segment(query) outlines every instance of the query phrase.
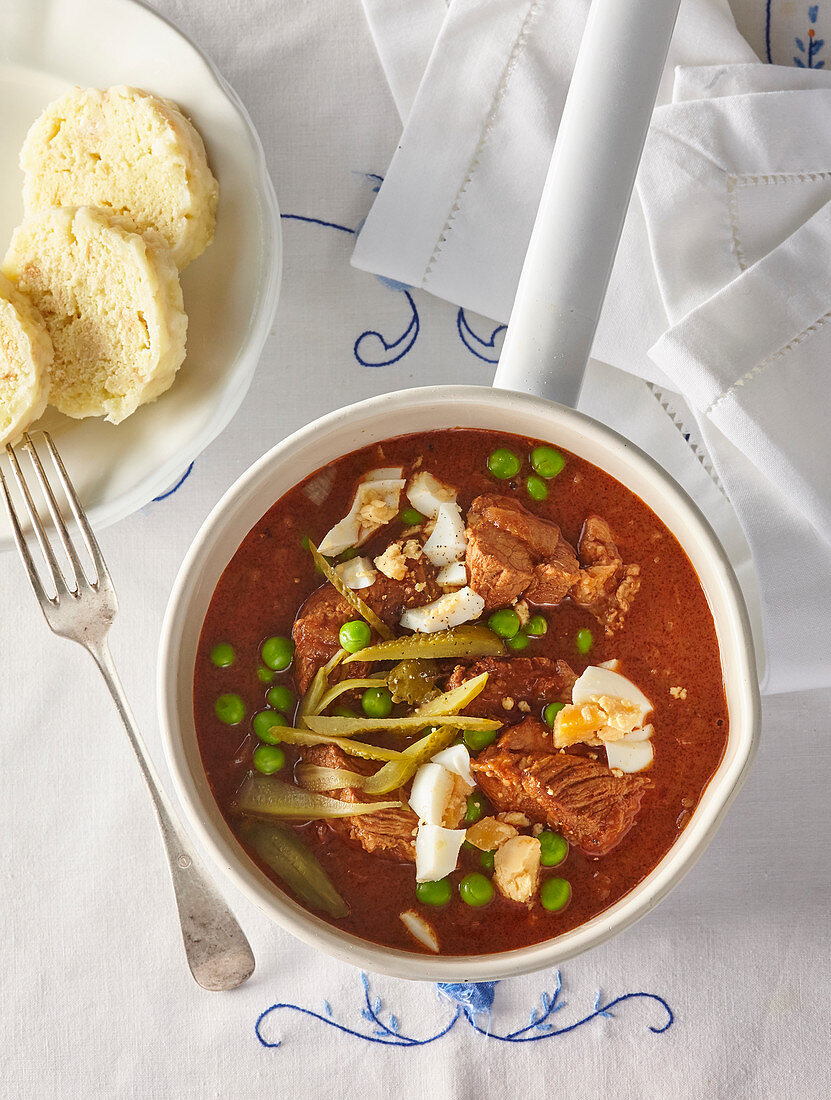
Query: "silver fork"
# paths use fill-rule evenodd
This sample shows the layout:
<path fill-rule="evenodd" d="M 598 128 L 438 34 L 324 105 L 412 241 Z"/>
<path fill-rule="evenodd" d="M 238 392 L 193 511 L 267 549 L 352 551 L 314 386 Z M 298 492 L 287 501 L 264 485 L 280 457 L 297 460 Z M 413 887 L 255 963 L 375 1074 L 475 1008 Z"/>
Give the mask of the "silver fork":
<path fill-rule="evenodd" d="M 23 448 L 28 452 L 55 529 L 70 567 L 65 577 L 12 446 L 5 447 L 8 459 L 56 594 L 52 597 L 46 590 L 23 533 L 17 509 L 0 468 L 0 481 L 16 544 L 45 617 L 54 633 L 82 644 L 95 659 L 115 703 L 151 797 L 167 853 L 188 964 L 196 983 L 209 990 L 230 990 L 244 983 L 253 971 L 255 963 L 249 943 L 234 916 L 219 893 L 179 821 L 163 789 L 139 731 L 112 658 L 106 638 L 119 607 L 112 581 L 98 544 L 50 434 L 42 433 L 61 485 L 94 567 L 95 577 L 91 580 L 86 574 L 35 446 L 27 433 L 23 437 Z"/>

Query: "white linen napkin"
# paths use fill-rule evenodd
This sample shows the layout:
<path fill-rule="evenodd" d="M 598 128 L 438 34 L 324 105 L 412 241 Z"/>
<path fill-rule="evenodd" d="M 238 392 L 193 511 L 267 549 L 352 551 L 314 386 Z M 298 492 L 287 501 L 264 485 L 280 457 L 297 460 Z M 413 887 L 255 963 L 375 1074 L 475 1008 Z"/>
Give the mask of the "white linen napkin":
<path fill-rule="evenodd" d="M 648 354 L 691 405 L 714 462 L 743 523 L 759 570 L 768 661 L 765 687 L 772 691 L 821 685 L 831 679 L 831 464 L 828 369 L 831 353 L 831 286 L 827 273 L 831 244 L 831 95 L 827 75 L 820 73 L 815 90 L 737 94 L 670 105 L 656 111 L 637 185 L 669 326 Z M 699 93 L 705 86 L 737 92 L 756 85 L 754 73 L 682 75 L 683 94 Z M 769 86 L 776 75 L 768 72 L 760 83 Z"/>
<path fill-rule="evenodd" d="M 362 0 L 367 21 L 398 112 L 403 122 L 409 114 L 431 53 L 448 11 L 449 0 Z"/>
<path fill-rule="evenodd" d="M 725 4 L 685 0 L 645 155 L 593 353 L 596 358 L 650 381 L 672 400 L 672 411 L 703 444 L 749 538 L 758 575 L 767 655 L 762 688 L 770 692 L 831 684 L 831 629 L 821 608 L 831 603 L 831 464 L 823 426 L 828 407 L 819 368 L 829 332 L 823 263 L 829 252 L 829 218 L 818 212 L 831 197 L 829 73 L 761 65 L 738 34 Z M 384 184 L 357 243 L 353 264 L 425 289 L 502 321 L 507 320 L 548 160 L 586 5 L 455 0 L 443 26 Z M 586 395 L 580 407 L 596 413 Z"/>
<path fill-rule="evenodd" d="M 353 254 L 353 265 L 426 290 L 493 319 L 507 321 L 588 9 L 588 0 L 453 0 L 396 150 Z M 671 101 L 674 66 L 754 61 L 756 57 L 737 32 L 725 0 L 683 0 L 659 97 L 664 104 Z"/>

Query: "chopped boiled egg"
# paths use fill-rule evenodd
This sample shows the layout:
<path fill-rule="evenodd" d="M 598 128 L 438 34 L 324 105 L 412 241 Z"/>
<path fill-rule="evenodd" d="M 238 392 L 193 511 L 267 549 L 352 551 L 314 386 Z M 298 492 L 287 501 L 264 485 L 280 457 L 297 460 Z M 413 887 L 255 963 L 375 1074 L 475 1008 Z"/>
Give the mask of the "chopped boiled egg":
<path fill-rule="evenodd" d="M 554 728 L 554 742 L 557 749 L 581 742 L 597 744 L 617 741 L 642 728 L 645 716 L 653 709 L 650 701 L 629 679 L 609 667 L 589 666 L 575 683 L 572 690 L 572 704 L 564 707 L 556 716 Z"/>
<path fill-rule="evenodd" d="M 370 479 L 367 474 L 358 486 L 349 513 L 325 535 L 318 548 L 321 554 L 331 557 L 349 548 L 361 545 L 377 531 L 398 515 L 401 492 L 406 482 L 399 477 Z M 383 470 L 370 473 L 396 473 L 400 474 L 401 470 Z"/>
<path fill-rule="evenodd" d="M 573 685 L 572 696 L 573 703 L 578 704 L 595 702 L 601 696 L 626 702 L 637 708 L 640 718 L 638 725 L 642 724 L 643 719 L 654 708 L 649 700 L 631 680 L 609 667 L 589 666 Z"/>
<path fill-rule="evenodd" d="M 460 777 L 472 790 L 475 785 L 470 768 L 470 755 L 465 745 L 460 744 L 451 746 L 432 757 L 432 762 L 440 765 L 448 771 Z"/>
<path fill-rule="evenodd" d="M 482 615 L 485 607 L 484 599 L 467 586 L 454 592 L 446 593 L 433 602 L 422 607 L 408 609 L 401 615 L 400 622 L 403 627 L 417 632 L 430 633 L 451 628 L 476 619 Z"/>
<path fill-rule="evenodd" d="M 359 590 L 371 586 L 377 577 L 377 573 L 369 558 L 360 556 L 334 566 L 335 571 L 346 586 L 352 590 Z"/>
<path fill-rule="evenodd" d="M 443 825 L 448 824 L 446 817 L 449 805 L 454 795 L 456 785 L 454 775 L 440 764 L 432 761 L 419 767 L 413 779 L 409 800 L 409 804 L 421 821 L 433 825 Z"/>
<path fill-rule="evenodd" d="M 456 868 L 459 852 L 465 839 L 465 829 L 448 829 L 441 826 L 424 823 L 419 825 L 415 841 L 416 863 L 416 882 L 436 881 L 452 873 Z"/>
<path fill-rule="evenodd" d="M 436 578 L 438 584 L 447 587 L 459 587 L 467 585 L 467 569 L 464 561 L 457 561 L 443 566 L 439 571 Z"/>
<path fill-rule="evenodd" d="M 439 953 L 439 944 L 437 936 L 431 924 L 417 912 L 413 910 L 406 910 L 400 914 L 400 919 L 411 934 L 422 944 L 435 953 Z"/>
<path fill-rule="evenodd" d="M 494 857 L 494 870 L 493 881 L 500 892 L 508 899 L 523 903 L 531 902 L 539 885 L 541 858 L 541 843 L 535 836 L 518 835 L 506 841 L 497 848 Z"/>
<path fill-rule="evenodd" d="M 396 467 L 394 468 L 379 468 L 367 472 L 361 480 L 368 482 L 401 479 L 403 474 L 403 467 Z"/>
<path fill-rule="evenodd" d="M 439 507 L 433 531 L 424 546 L 424 553 L 434 566 L 441 567 L 464 558 L 466 550 L 465 526 L 459 506 L 454 503 L 442 503 Z"/>
<path fill-rule="evenodd" d="M 423 765 L 417 770 L 412 783 L 409 800 L 410 805 L 421 821 L 429 824 L 455 827 L 464 815 L 466 797 L 475 786 L 469 769 L 469 756 L 465 762 L 454 755 L 444 759 L 454 768 L 447 767 L 442 761 L 434 760 Z M 461 773 L 467 764 L 467 775 Z M 462 746 L 466 756 L 468 751 Z"/>
<path fill-rule="evenodd" d="M 483 851 L 492 851 L 496 849 L 507 841 L 518 835 L 518 830 L 514 825 L 501 821 L 494 817 L 484 817 L 467 829 L 466 838 L 470 844 Z"/>
<path fill-rule="evenodd" d="M 437 516 L 441 504 L 456 501 L 457 494 L 454 488 L 442 482 L 427 471 L 422 471 L 413 477 L 407 489 L 407 496 L 413 507 L 425 516 L 432 518 Z"/>
<path fill-rule="evenodd" d="M 643 730 L 636 730 L 620 739 L 606 744 L 607 761 L 609 768 L 616 768 L 626 773 L 638 772 L 650 766 L 654 758 L 654 750 L 648 736 L 644 736 L 646 729 L 651 730 L 651 725 Z"/>

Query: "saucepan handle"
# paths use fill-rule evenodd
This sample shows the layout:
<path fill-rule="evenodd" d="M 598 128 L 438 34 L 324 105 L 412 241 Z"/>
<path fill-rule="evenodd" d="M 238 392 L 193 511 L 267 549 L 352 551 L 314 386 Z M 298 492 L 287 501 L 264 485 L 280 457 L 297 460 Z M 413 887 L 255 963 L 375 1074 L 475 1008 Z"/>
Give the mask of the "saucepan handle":
<path fill-rule="evenodd" d="M 494 381 L 495 387 L 517 390 L 576 405 L 647 132 L 680 0 L 592 0 L 590 10 Z"/>

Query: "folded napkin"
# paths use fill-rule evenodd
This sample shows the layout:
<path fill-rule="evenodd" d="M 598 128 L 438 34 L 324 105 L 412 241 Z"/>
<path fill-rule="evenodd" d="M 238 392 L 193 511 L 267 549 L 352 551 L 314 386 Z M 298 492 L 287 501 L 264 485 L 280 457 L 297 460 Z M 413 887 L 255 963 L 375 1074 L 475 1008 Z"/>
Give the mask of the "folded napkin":
<path fill-rule="evenodd" d="M 831 461 L 824 422 L 831 408 L 823 384 L 831 289 L 822 271 L 831 247 L 831 154 L 831 77 L 822 71 L 761 65 L 736 29 L 727 5 L 716 0 L 684 0 L 638 182 L 593 353 L 596 358 L 648 381 L 664 398 L 675 421 L 698 441 L 701 456 L 729 495 L 753 551 L 767 654 L 762 689 L 771 692 L 831 684 L 831 628 L 823 609 L 831 605 Z M 396 151 L 354 252 L 353 264 L 428 291 L 502 322 L 508 318 L 588 4 L 579 0 L 454 0 L 436 41 Z M 597 387 L 588 386 L 580 407 L 597 415 Z M 639 441 L 639 420 L 626 433 Z M 745 570 L 746 595 L 754 586 Z"/>
<path fill-rule="evenodd" d="M 395 103 L 402 121 L 408 116 L 432 51 L 447 13 L 449 0 L 362 0 L 368 24 Z"/>
<path fill-rule="evenodd" d="M 657 278 L 670 327 L 649 350 L 649 357 L 691 406 L 714 463 L 744 525 L 759 571 L 767 653 L 767 689 L 784 690 L 822 685 L 831 678 L 831 472 L 829 363 L 831 359 L 831 282 L 827 276 L 831 244 L 831 86 L 822 72 L 814 90 L 733 94 L 754 86 L 768 86 L 777 76 L 769 71 L 758 85 L 753 74 L 727 74 L 699 73 L 697 89 L 689 72 L 679 81 L 685 94 L 730 87 L 723 97 L 675 104 L 656 111 L 638 183 Z"/>

